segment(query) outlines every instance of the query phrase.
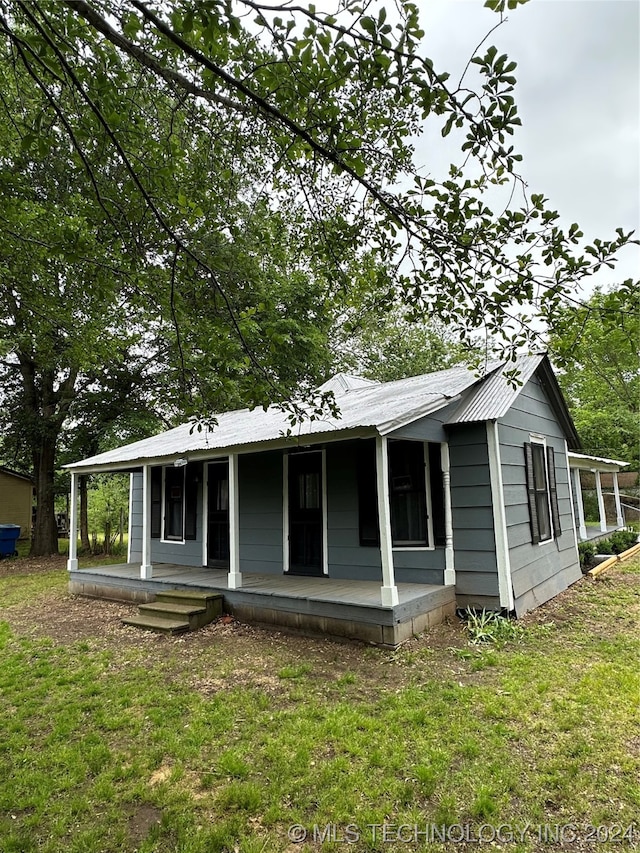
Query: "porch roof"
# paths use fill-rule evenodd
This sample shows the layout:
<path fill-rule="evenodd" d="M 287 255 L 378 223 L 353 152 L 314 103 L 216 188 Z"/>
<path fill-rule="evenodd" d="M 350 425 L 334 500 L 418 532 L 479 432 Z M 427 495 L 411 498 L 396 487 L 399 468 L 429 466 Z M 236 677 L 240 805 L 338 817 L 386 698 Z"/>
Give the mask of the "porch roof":
<path fill-rule="evenodd" d="M 614 460 L 597 456 L 581 454 L 569 451 L 568 458 L 570 468 L 592 471 L 615 472 L 620 470 L 621 468 L 628 467 L 630 463 L 618 460 Z"/>
<path fill-rule="evenodd" d="M 454 401 L 461 401 L 461 408 L 452 423 L 495 416 L 495 402 L 499 399 L 500 409 L 509 404 L 546 357 L 537 355 L 520 357 L 515 365 L 495 361 L 486 363 L 482 375 L 465 366 L 391 382 L 379 383 L 339 374 L 320 388 L 334 393 L 340 416 L 305 421 L 292 429 L 284 412 L 274 405 L 266 409 L 244 409 L 216 415 L 217 425 L 197 431 L 190 422 L 157 435 L 66 466 L 80 473 L 133 469 L 149 462 L 154 464 L 169 463 L 186 455 L 193 459 L 223 456 L 230 452 L 248 452 L 311 442 L 346 439 L 352 436 L 386 435 L 403 426 L 442 409 Z M 508 385 L 502 374 L 512 366 L 519 372 L 521 385 Z M 464 416 L 465 400 L 474 401 L 474 408 Z"/>

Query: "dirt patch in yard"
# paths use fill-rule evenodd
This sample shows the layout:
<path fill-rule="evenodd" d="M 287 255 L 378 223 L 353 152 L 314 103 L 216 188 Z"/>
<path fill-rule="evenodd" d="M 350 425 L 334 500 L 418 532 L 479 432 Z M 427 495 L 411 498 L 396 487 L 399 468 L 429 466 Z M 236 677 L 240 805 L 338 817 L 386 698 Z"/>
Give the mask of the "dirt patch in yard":
<path fill-rule="evenodd" d="M 371 696 L 380 692 L 381 677 L 387 690 L 401 689 L 408 684 L 418 684 L 434 671 L 462 686 L 491 681 L 491 668 L 477 664 L 484 647 L 470 646 L 462 623 L 457 617 L 412 638 L 395 651 L 354 643 L 313 638 L 242 624 L 227 616 L 198 631 L 171 638 L 121 625 L 121 619 L 138 611 L 136 605 L 69 595 L 62 585 L 31 600 L 0 609 L 0 619 L 7 621 L 16 637 L 49 638 L 61 644 L 87 643 L 91 649 L 114 652 L 112 667 L 131 665 L 122 652 L 133 648 L 147 666 L 159 665 L 168 681 L 187 679 L 192 688 L 207 696 L 239 686 L 252 688 L 285 701 L 294 694 L 303 679 L 306 690 L 335 691 L 338 696 L 342 685 L 349 684 L 349 693 Z M 612 592 L 623 591 L 631 606 L 621 607 L 618 620 L 621 631 L 636 619 L 640 603 L 640 576 L 615 567 L 596 583 L 587 577 L 519 621 L 522 627 L 546 626 L 556 631 L 566 631 L 568 640 L 571 627 L 587 618 L 594 638 L 607 630 L 611 637 L 611 613 L 600 618 L 593 600 L 593 583 L 610 585 Z M 14 575 L 56 570 L 64 571 L 64 558 L 14 561 L 10 571 Z M 8 572 L 0 563 L 0 571 Z"/>

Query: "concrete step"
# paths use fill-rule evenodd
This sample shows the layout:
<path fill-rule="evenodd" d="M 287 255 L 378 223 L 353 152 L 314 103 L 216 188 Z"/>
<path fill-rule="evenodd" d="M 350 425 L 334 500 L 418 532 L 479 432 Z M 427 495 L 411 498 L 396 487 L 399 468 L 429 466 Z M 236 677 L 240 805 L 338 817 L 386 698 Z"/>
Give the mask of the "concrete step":
<path fill-rule="evenodd" d="M 221 615 L 223 599 L 222 594 L 193 591 L 173 591 L 157 593 L 155 602 L 139 605 L 139 616 L 123 619 L 123 624 L 170 634 L 196 630 L 212 622 Z"/>
<path fill-rule="evenodd" d="M 174 619 L 187 621 L 189 625 L 189 630 L 196 630 L 212 621 L 218 614 L 214 612 L 210 608 L 194 606 L 191 604 L 180 604 L 170 601 L 156 601 L 156 602 L 140 605 L 139 609 L 141 616 L 149 616 L 161 619 Z"/>
<path fill-rule="evenodd" d="M 210 610 L 219 608 L 219 613 L 222 613 L 222 594 L 193 591 L 171 590 L 173 591 L 160 592 L 156 594 L 155 601 L 165 603 L 173 602 L 172 603 L 204 608 Z"/>
<path fill-rule="evenodd" d="M 190 630 L 189 620 L 179 619 L 160 618 L 156 616 L 146 615 L 141 615 L 134 617 L 126 618 L 122 620 L 122 624 L 125 625 L 168 635 L 176 635 Z"/>

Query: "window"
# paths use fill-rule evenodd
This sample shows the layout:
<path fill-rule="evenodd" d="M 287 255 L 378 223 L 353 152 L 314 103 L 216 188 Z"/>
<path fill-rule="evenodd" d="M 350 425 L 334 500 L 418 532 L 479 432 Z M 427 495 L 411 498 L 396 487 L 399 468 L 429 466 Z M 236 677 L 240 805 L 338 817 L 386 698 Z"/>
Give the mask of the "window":
<path fill-rule="evenodd" d="M 156 467 L 151 469 L 151 538 L 161 538 L 174 541 L 195 540 L 197 535 L 197 510 L 199 485 L 202 480 L 202 465 L 198 463 L 190 463 L 185 467 Z"/>
<path fill-rule="evenodd" d="M 388 442 L 389 474 L 389 486 L 392 540 L 394 546 L 428 546 L 428 536 L 424 443 L 416 441 L 393 440 Z"/>
<path fill-rule="evenodd" d="M 390 509 L 393 545 L 397 547 L 445 546 L 444 489 L 441 464 L 440 443 L 402 440 L 390 440 L 388 445 Z M 357 464 L 359 540 L 361 546 L 380 546 L 377 495 L 375 440 L 367 439 L 358 443 Z M 432 517 L 432 531 L 429 522 L 429 509 Z"/>
<path fill-rule="evenodd" d="M 184 492 L 185 472 L 184 468 L 164 468 L 164 539 L 169 540 L 182 540 L 184 532 Z"/>
<path fill-rule="evenodd" d="M 555 456 L 553 448 L 545 446 L 544 442 L 536 441 L 525 444 L 525 453 L 527 488 L 532 540 L 534 544 L 547 541 L 560 535 L 561 531 L 556 488 L 555 465 Z"/>

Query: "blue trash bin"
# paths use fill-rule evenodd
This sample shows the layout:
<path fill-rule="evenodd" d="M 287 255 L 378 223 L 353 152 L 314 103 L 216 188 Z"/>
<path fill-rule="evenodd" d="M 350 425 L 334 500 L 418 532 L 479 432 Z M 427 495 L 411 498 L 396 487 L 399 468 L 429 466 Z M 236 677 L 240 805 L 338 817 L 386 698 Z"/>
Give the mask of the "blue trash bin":
<path fill-rule="evenodd" d="M 21 529 L 19 525 L 11 524 L 0 524 L 0 559 L 6 556 L 18 556 L 17 547 L 17 541 L 20 535 Z"/>

